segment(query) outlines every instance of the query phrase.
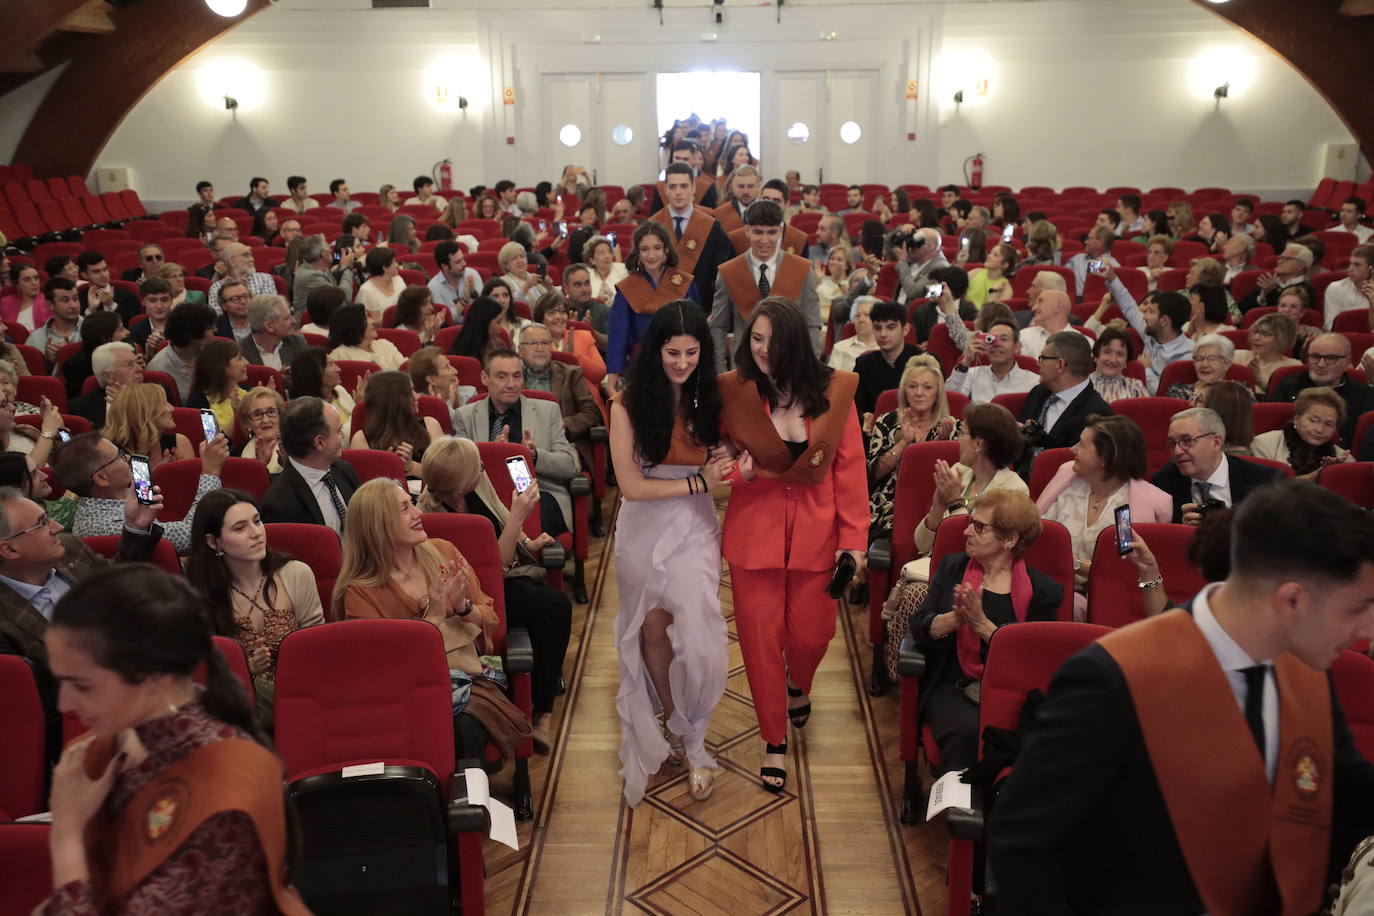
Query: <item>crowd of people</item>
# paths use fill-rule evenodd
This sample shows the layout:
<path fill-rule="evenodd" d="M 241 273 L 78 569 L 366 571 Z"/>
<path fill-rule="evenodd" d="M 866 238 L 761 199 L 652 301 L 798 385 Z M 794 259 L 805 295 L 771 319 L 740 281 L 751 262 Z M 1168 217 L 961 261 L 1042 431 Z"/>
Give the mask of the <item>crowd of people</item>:
<path fill-rule="evenodd" d="M 1333 649 L 1370 635 L 1371 522 L 1312 483 L 1332 464 L 1374 460 L 1372 348 L 1356 354 L 1346 313 L 1374 314 L 1374 249 L 1358 197 L 1313 228 L 1300 200 L 1255 220 L 1250 199 L 1196 221 L 1186 202 L 1159 211 L 1124 193 L 1079 234 L 1001 192 L 985 208 L 951 185 L 919 199 L 903 188 L 870 199 L 854 184 L 833 212 L 795 171 L 767 181 L 743 133 L 692 116 L 664 134 L 660 181 L 628 189 L 595 187 L 579 166 L 525 191 L 509 180 L 457 194 L 417 177 L 408 196 L 387 184 L 366 204 L 340 178 L 317 200 L 304 176 L 290 176 L 283 199 L 260 177 L 229 207 L 202 181 L 183 226 L 214 258 L 192 273 L 150 240 L 117 285 L 103 253 L 0 260 L 0 310 L 9 332 L 0 365 L 0 650 L 30 661 L 52 728 L 55 893 L 45 912 L 76 912 L 103 892 L 78 840 L 100 809 L 120 818 L 141 788 L 200 745 L 221 747 L 213 765 L 265 766 L 257 739 L 272 732 L 277 651 L 290 632 L 348 618 L 425 619 L 442 631 L 451 674 L 458 757 L 550 748 L 572 628 L 573 601 L 552 582 L 542 554 L 576 526 L 572 482 L 594 468 L 604 426 L 620 505 L 615 544 L 622 780 L 631 806 L 662 767 L 686 767 L 691 797 L 710 798 L 719 769 L 705 737 L 726 680 L 727 630 L 718 599 L 722 559 L 730 565 L 736 629 L 763 745 L 760 788 L 786 790 L 789 733 L 809 723 L 813 677 L 835 632 L 838 598 L 867 602 L 865 552 L 873 541 L 905 539 L 915 552 L 884 600 L 889 664 L 907 635 L 927 656 L 918 717 L 932 730 L 944 771 L 979 760 L 979 688 L 994 633 L 1005 625 L 1087 615 L 1095 546 L 1123 506 L 1134 521 L 1190 525 L 1236 546 L 1186 624 L 1167 614 L 1158 562 L 1139 534 L 1125 547 L 1159 631 L 1196 651 L 1198 627 L 1214 649 L 1219 626 L 1259 664 L 1287 652 L 1320 669 Z M 198 893 L 244 892 L 289 912 L 298 903 L 242 815 L 224 807 L 133 888 L 127 906 L 185 887 L 197 857 L 215 860 Z M 502 563 L 505 624 L 528 631 L 533 654 L 529 715 L 514 705 L 490 653 L 500 621 L 461 545 L 426 535 L 424 513 L 472 513 L 492 523 Z M 992 848 L 1011 857 L 1043 843 L 1047 808 L 1065 793 L 1042 773 L 1014 784 Z M 340 542 L 341 568 L 331 593 L 320 595 L 311 569 L 268 544 L 273 522 L 312 524 Z M 1314 543 L 1281 548 L 1265 529 L 1297 502 L 1315 506 L 1349 539 L 1318 561 Z M 1267 584 L 1299 605 L 1337 591 L 1350 605 L 1340 621 L 1275 610 L 1264 633 L 1237 615 Z M 921 484 L 914 530 L 893 527 L 902 462 L 930 443 L 958 444 Z M 1120 695 L 1150 671 L 1135 640 L 1111 644 L 1080 676 Z M 164 493 L 140 490 L 139 474 L 182 460 L 200 463 L 183 518 L 162 520 Z M 1066 720 L 1025 751 L 1039 761 L 1081 745 L 1098 709 L 1071 708 L 1058 683 L 1049 700 Z M 1027 560 L 1048 521 L 1068 531 L 1073 576 L 1057 578 Z M 520 444 L 528 458 L 528 485 L 493 481 L 478 443 Z M 1340 281 L 1318 289 L 1309 281 L 1327 253 L 1320 230 L 1356 235 Z M 250 709 L 209 643 L 217 634 L 244 646 L 255 702 Z M 1344 760 L 1343 783 L 1370 779 L 1338 714 L 1322 760 Z M 225 485 L 230 458 L 258 463 L 270 482 L 259 495 Z M 1009 899 L 1033 900 L 1055 868 L 1006 870 Z M 1137 404 L 1150 396 L 1173 399 L 1163 441 L 1149 441 Z M 19 400 L 31 372 L 55 378 L 68 400 Z M 183 560 L 182 579 L 141 567 L 165 539 Z M 394 478 L 352 465 L 344 448 L 393 454 Z M 1164 283 L 1179 243 L 1202 243 L 1182 285 Z M 92 734 L 58 753 L 59 712 L 76 713 Z M 1258 402 L 1292 402 L 1291 418 L 1255 434 Z M 957 551 L 931 556 L 941 525 L 967 516 Z M 173 407 L 199 409 L 205 436 L 187 436 Z M 1215 900 L 1183 871 L 1169 895 Z M 81 540 L 117 535 L 113 565 Z M 1058 835 L 1063 850 L 1083 842 L 1082 816 Z M 1067 882 L 1054 892 L 1081 902 L 1088 891 Z M 204 690 L 189 680 L 197 664 L 210 666 Z M 1193 867 L 1192 834 L 1177 856 Z"/>

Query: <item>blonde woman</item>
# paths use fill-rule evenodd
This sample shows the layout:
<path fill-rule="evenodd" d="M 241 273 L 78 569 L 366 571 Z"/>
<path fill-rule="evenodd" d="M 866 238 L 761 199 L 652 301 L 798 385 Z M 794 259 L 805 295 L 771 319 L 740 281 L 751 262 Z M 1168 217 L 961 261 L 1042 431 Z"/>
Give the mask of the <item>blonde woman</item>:
<path fill-rule="evenodd" d="M 173 307 L 186 303 L 193 303 L 206 304 L 206 294 L 197 290 L 188 290 L 185 285 L 186 269 L 180 264 L 168 261 L 156 269 L 154 275 L 166 281 L 171 287 Z"/>
<path fill-rule="evenodd" d="M 1181 239 L 1193 233 L 1196 229 L 1196 223 L 1190 203 L 1180 200 L 1170 204 L 1167 209 L 1168 222 L 1172 236 L 1176 239 Z"/>
<path fill-rule="evenodd" d="M 820 304 L 821 318 L 823 328 L 829 321 L 830 311 L 833 300 L 848 294 L 851 269 L 850 255 L 851 249 L 842 243 L 831 248 L 824 263 L 818 262 L 813 263 L 816 285 L 816 291 Z"/>
<path fill-rule="evenodd" d="M 280 429 L 280 420 L 285 404 L 280 395 L 271 387 L 259 386 L 247 392 L 239 403 L 238 416 L 241 428 L 249 434 L 250 438 L 239 453 L 240 457 L 263 461 L 270 474 L 280 473 L 282 454 L 279 447 Z"/>
<path fill-rule="evenodd" d="M 394 214 L 399 210 L 400 204 L 400 198 L 398 189 L 393 184 L 384 184 L 379 188 L 378 197 L 379 197 L 378 204 Z"/>
<path fill-rule="evenodd" d="M 1255 321 L 1248 331 L 1249 348 L 1235 350 L 1234 362 L 1250 367 L 1255 379 L 1255 391 L 1261 398 L 1267 390 L 1269 379 L 1274 371 L 1285 366 L 1301 366 L 1302 362 L 1289 356 L 1297 339 L 1298 327 L 1291 317 L 1276 312 L 1264 315 Z"/>
<path fill-rule="evenodd" d="M 165 391 L 159 384 L 141 383 L 122 388 L 115 396 L 107 409 L 105 427 L 100 431 L 102 436 L 130 454 L 147 456 L 154 467 L 169 461 L 196 458 L 192 444 L 186 436 L 176 432 L 172 405 L 168 402 Z"/>
<path fill-rule="evenodd" d="M 444 212 L 439 218 L 439 222 L 455 229 L 464 221 L 468 219 L 466 201 L 463 195 L 458 194 L 449 200 Z"/>

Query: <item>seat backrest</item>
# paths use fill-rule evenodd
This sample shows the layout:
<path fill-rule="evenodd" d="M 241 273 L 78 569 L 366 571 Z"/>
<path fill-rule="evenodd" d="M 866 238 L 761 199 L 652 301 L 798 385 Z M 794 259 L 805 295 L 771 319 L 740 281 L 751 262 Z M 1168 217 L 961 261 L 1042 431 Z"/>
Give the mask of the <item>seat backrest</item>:
<path fill-rule="evenodd" d="M 0 819 L 13 819 L 30 815 L 45 809 L 44 788 L 45 762 L 45 717 L 32 671 L 28 662 L 18 655 L 0 655 L 0 695 L 6 699 L 0 706 L 0 734 L 5 738 L 0 744 Z"/>
<path fill-rule="evenodd" d="M 1088 622 L 1110 627 L 1123 626 L 1144 617 L 1143 595 L 1137 586 L 1138 574 L 1135 565 L 1117 553 L 1114 524 L 1099 534 L 1093 553 L 1088 595 Z M 1159 564 L 1166 595 L 1176 603 L 1186 602 L 1206 584 L 1205 578 L 1186 561 L 1186 549 L 1196 528 L 1182 524 L 1133 523 L 1132 532 L 1147 545 Z"/>
<path fill-rule="evenodd" d="M 350 360 L 336 360 L 335 364 L 339 367 L 341 378 L 340 384 L 348 391 L 353 391 L 361 378 L 372 373 L 381 371 L 381 366 L 372 361 Z"/>
<path fill-rule="evenodd" d="M 1243 455 L 1238 457 L 1242 460 L 1273 469 L 1290 479 L 1295 478 L 1295 473 L 1292 467 L 1286 462 L 1254 456 Z"/>
<path fill-rule="evenodd" d="M 1293 418 L 1293 402 L 1257 402 L 1252 405 L 1251 410 L 1254 435 L 1282 428 Z"/>
<path fill-rule="evenodd" d="M 6 824 L 0 827 L 0 883 L 6 890 L 0 902 L 0 912 L 8 916 L 25 916 L 40 909 L 43 902 L 53 893 L 53 877 L 49 847 L 51 826 L 46 824 Z"/>
<path fill-rule="evenodd" d="M 271 388 L 285 398 L 285 391 L 279 371 L 269 366 L 249 365 L 247 369 L 247 384 L 251 387 L 265 386 Z"/>
<path fill-rule="evenodd" d="M 250 709 L 256 708 L 256 696 L 245 648 L 233 638 L 217 635 L 212 637 L 215 646 L 224 659 L 230 670 L 243 686 Z M 204 665 L 198 667 L 196 678 L 197 683 L 204 684 Z"/>
<path fill-rule="evenodd" d="M 994 397 L 992 403 L 1005 407 L 1014 417 L 1019 417 L 1027 396 L 1026 392 L 998 395 Z"/>
<path fill-rule="evenodd" d="M 1069 447 L 1045 449 L 1036 456 L 1032 464 L 1029 482 L 1030 496 L 1032 500 L 1037 500 L 1048 484 L 1064 463 L 1073 459 L 1073 449 Z"/>
<path fill-rule="evenodd" d="M 446 434 L 453 434 L 452 414 L 446 403 L 440 398 L 423 394 L 418 400 L 418 410 L 421 415 L 435 419 Z"/>
<path fill-rule="evenodd" d="M 1354 503 L 1369 509 L 1374 509 L 1374 462 L 1365 461 L 1361 462 L 1331 465 L 1319 471 L 1317 479 L 1318 484 L 1337 493 Z"/>
<path fill-rule="evenodd" d="M 490 521 L 485 517 L 461 513 L 426 513 L 421 516 L 425 532 L 431 537 L 445 540 L 454 545 L 477 573 L 482 592 L 491 598 L 500 622 L 495 638 L 496 644 L 493 648 L 496 654 L 503 653 L 506 627 L 503 566 L 496 533 Z"/>
<path fill-rule="evenodd" d="M 175 550 L 170 542 L 164 539 L 156 545 L 151 562 L 170 574 L 181 575 L 183 571 Z M 121 535 L 96 535 L 82 538 L 83 543 L 96 553 L 111 560 L 115 559 L 118 553 Z"/>
<path fill-rule="evenodd" d="M 1171 456 L 1165 443 L 1170 420 L 1174 414 L 1189 407 L 1189 402 L 1177 398 L 1155 397 L 1118 399 L 1111 404 L 1114 414 L 1131 417 L 1141 427 L 1147 446 L 1147 459 L 1149 468 L 1152 472 L 1161 468 L 1170 461 Z"/>
<path fill-rule="evenodd" d="M 269 488 L 271 480 L 266 464 L 256 459 L 237 457 L 229 457 L 220 475 L 224 487 L 244 491 L 253 496 L 255 500 L 261 500 Z"/>
<path fill-rule="evenodd" d="M 1336 659 L 1331 668 L 1332 680 L 1356 745 L 1366 759 L 1374 758 L 1374 660 L 1357 651 L 1346 650 Z"/>
<path fill-rule="evenodd" d="M 390 327 L 383 327 L 376 330 L 378 337 L 391 342 L 400 351 L 402 355 L 408 358 L 421 348 L 422 344 L 419 335 L 412 330 Z"/>
<path fill-rule="evenodd" d="M 430 767 L 446 789 L 454 763 L 451 683 L 440 630 L 425 620 L 350 620 L 291 632 L 280 644 L 275 686 L 275 747 L 289 777 L 310 769 L 344 764 L 393 760 L 419 761 Z"/>
<path fill-rule="evenodd" d="M 68 400 L 65 387 L 57 378 L 41 375 L 20 375 L 17 381 L 17 399 L 36 406 L 41 405 L 41 398 L 46 397 L 63 413 L 68 412 Z"/>
<path fill-rule="evenodd" d="M 321 603 L 327 619 L 335 619 L 331 612 L 332 592 L 341 567 L 341 545 L 337 533 L 327 526 L 301 523 L 269 523 L 264 526 L 269 547 L 304 563 L 310 567 L 314 576 Z"/>
<path fill-rule="evenodd" d="M 902 565 L 915 557 L 916 551 L 914 540 L 915 528 L 929 510 L 934 493 L 934 468 L 937 460 L 943 460 L 952 465 L 958 461 L 959 449 L 956 441 L 915 442 L 902 453 L 898 470 L 894 498 L 892 547 L 893 575 Z"/>
<path fill-rule="evenodd" d="M 1015 730 L 1027 692 L 1037 689 L 1047 691 L 1054 674 L 1069 657 L 1111 631 L 1089 623 L 1060 622 L 1031 622 L 998 628 L 991 640 L 981 688 L 979 732 L 988 726 Z"/>
<path fill-rule="evenodd" d="M 163 499 L 163 509 L 158 518 L 163 522 L 180 520 L 186 517 L 194 502 L 202 466 L 200 459 L 184 459 L 160 464 L 153 468 L 152 479 L 154 486 L 160 488 Z M 197 412 L 197 425 L 200 419 Z"/>
<path fill-rule="evenodd" d="M 405 481 L 405 467 L 399 456 L 392 452 L 373 449 L 343 449 L 340 457 L 353 467 L 362 483 L 379 478 L 385 478 L 400 481 Z"/>

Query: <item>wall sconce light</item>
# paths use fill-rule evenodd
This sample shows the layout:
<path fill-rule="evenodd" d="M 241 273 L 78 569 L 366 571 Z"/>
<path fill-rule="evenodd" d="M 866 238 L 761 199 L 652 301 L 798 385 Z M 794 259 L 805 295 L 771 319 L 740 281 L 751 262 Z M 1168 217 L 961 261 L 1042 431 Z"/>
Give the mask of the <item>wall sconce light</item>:
<path fill-rule="evenodd" d="M 954 93 L 953 100 L 956 104 L 962 104 L 964 100 L 964 93 L 961 88 Z"/>
<path fill-rule="evenodd" d="M 1228 98 L 1231 83 L 1227 82 L 1219 86 L 1214 90 L 1213 95 L 1217 100 Z"/>
<path fill-rule="evenodd" d="M 233 111 L 239 107 L 239 101 L 235 98 L 226 94 L 224 97 L 224 105 L 226 110 Z"/>
<path fill-rule="evenodd" d="M 458 102 L 458 108 L 461 110 L 466 110 L 469 104 L 467 98 L 459 95 Z"/>

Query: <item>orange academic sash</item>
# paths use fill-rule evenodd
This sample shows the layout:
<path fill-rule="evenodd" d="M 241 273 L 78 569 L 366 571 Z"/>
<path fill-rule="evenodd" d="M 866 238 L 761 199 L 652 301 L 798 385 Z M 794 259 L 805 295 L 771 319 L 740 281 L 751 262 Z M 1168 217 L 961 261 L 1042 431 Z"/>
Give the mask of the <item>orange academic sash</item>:
<path fill-rule="evenodd" d="M 709 209 L 693 206 L 692 215 L 684 227 L 682 237 L 675 240 L 674 246 L 678 254 L 679 261 L 678 268 L 690 274 L 694 272 L 715 222 Z M 653 215 L 650 219 L 661 224 L 669 231 L 670 237 L 675 237 L 675 228 L 669 210 L 665 207 Z"/>
<path fill-rule="evenodd" d="M 683 413 L 680 410 L 675 419 L 669 450 L 660 465 L 699 466 L 707 461 L 707 450 L 696 441 Z M 613 395 L 611 400 L 624 406 L 625 388 Z"/>
<path fill-rule="evenodd" d="M 816 485 L 825 479 L 850 415 L 858 380 L 857 374 L 836 370 L 832 374 L 825 393 L 830 406 L 826 412 L 808 421 L 808 447 L 795 461 L 770 419 L 765 402 L 755 382 L 741 379 L 737 370 L 722 374 L 718 380 L 722 401 L 722 427 L 737 446 L 752 455 L 758 476 L 799 485 Z"/>
<path fill-rule="evenodd" d="M 1278 758 L 1273 786 L 1226 676 L 1190 614 L 1176 610 L 1113 632 L 1099 641 L 1124 674 L 1137 713 L 1149 756 L 1186 863 L 1207 911 L 1214 916 L 1250 916 L 1261 913 L 1304 916 L 1321 908 L 1330 839 L 1333 789 L 1334 743 L 1327 677 L 1286 654 L 1274 663 L 1280 704 Z"/>
<path fill-rule="evenodd" d="M 757 278 L 751 270 L 746 255 L 741 254 L 720 266 L 720 274 L 738 314 L 747 320 L 762 297 L 757 286 Z M 810 263 L 806 258 L 784 252 L 775 277 L 770 278 L 770 295 L 787 297 L 794 301 L 798 300 L 804 287 L 807 276 L 811 269 Z"/>
<path fill-rule="evenodd" d="M 665 271 L 656 289 L 641 271 L 631 274 L 617 284 L 615 289 L 624 295 L 631 309 L 636 313 L 651 315 L 670 302 L 686 298 L 693 279 L 691 275 L 677 268 L 668 267 Z"/>
<path fill-rule="evenodd" d="M 699 204 L 715 182 L 705 174 L 696 176 L 693 197 L 694 204 Z M 661 180 L 656 183 L 659 199 L 666 205 L 668 199 L 665 181 Z"/>
<path fill-rule="evenodd" d="M 743 222 L 738 210 L 733 201 L 728 201 L 714 209 L 715 218 L 720 222 L 727 235 L 737 229 L 743 227 Z"/>
<path fill-rule="evenodd" d="M 808 237 L 806 233 L 788 224 L 784 229 L 781 241 L 782 250 L 787 253 L 805 257 Z M 742 226 L 731 231 L 727 234 L 737 254 L 742 254 L 750 248 L 746 227 Z"/>
<path fill-rule="evenodd" d="M 310 912 L 295 890 L 285 883 L 285 815 L 281 764 L 272 753 L 249 739 L 224 739 L 197 749 L 167 768 L 127 804 L 117 818 L 101 813 L 88 825 L 87 842 L 94 881 L 113 901 L 123 902 L 209 818 L 223 811 L 242 811 L 252 819 L 267 863 L 275 902 L 284 916 L 309 916 Z M 101 740 L 91 747 L 86 760 L 88 774 L 101 774 L 113 753 L 113 741 Z"/>

